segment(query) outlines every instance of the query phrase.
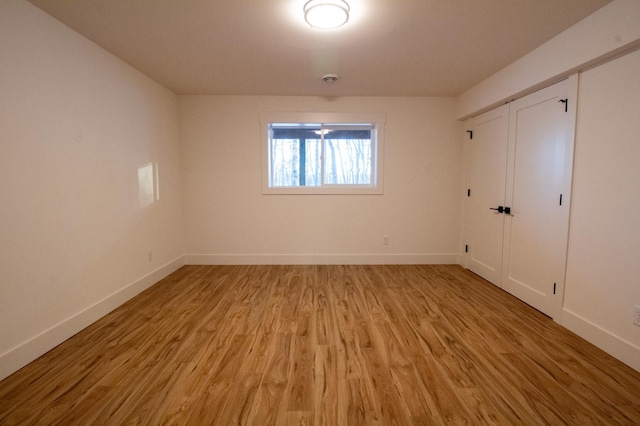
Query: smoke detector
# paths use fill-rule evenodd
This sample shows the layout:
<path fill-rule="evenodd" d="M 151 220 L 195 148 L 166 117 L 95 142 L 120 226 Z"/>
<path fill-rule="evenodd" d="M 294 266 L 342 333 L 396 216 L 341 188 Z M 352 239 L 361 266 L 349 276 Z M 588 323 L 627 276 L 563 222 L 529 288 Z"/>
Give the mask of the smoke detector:
<path fill-rule="evenodd" d="M 337 82 L 338 76 L 334 74 L 327 74 L 322 77 L 322 79 L 325 83 L 330 84 Z"/>

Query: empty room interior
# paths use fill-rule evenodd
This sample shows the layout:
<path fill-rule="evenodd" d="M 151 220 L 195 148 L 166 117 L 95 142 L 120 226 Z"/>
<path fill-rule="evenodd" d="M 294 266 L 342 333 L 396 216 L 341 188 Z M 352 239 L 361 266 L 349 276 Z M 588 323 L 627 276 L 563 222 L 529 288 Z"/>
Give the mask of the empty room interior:
<path fill-rule="evenodd" d="M 266 0 L 262 1 L 44 0 L 0 0 L 0 424 L 314 424 L 318 425 L 503 424 L 640 424 L 640 0 L 421 0 Z"/>

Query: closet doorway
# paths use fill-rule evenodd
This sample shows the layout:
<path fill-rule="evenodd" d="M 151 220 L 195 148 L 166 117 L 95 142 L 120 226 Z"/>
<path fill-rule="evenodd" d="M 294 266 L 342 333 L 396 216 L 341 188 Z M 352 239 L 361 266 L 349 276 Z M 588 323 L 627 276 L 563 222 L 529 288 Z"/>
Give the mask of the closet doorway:
<path fill-rule="evenodd" d="M 572 77 L 476 117 L 468 121 L 469 165 L 465 231 L 466 243 L 465 264 L 467 268 L 553 318 L 558 318 L 562 308 L 569 220 L 569 213 L 577 85 L 577 77 Z"/>

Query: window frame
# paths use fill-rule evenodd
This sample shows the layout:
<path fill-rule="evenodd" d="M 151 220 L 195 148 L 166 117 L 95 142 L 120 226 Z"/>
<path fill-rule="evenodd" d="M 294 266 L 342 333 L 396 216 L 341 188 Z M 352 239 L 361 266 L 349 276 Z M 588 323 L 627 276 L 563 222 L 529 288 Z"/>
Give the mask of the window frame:
<path fill-rule="evenodd" d="M 262 195 L 320 195 L 325 194 L 346 195 L 380 195 L 384 194 L 383 177 L 384 163 L 383 159 L 384 151 L 384 127 L 386 119 L 385 114 L 379 113 L 306 113 L 260 112 L 261 134 L 260 142 L 262 157 Z M 375 126 L 376 141 L 372 141 L 372 152 L 373 184 L 361 185 L 324 184 L 317 186 L 273 187 L 269 187 L 270 175 L 270 125 L 276 123 L 289 123 L 293 124 L 304 123 L 322 124 L 327 126 L 336 125 L 356 125 L 369 124 Z M 321 166 L 324 167 L 324 156 L 321 160 Z"/>

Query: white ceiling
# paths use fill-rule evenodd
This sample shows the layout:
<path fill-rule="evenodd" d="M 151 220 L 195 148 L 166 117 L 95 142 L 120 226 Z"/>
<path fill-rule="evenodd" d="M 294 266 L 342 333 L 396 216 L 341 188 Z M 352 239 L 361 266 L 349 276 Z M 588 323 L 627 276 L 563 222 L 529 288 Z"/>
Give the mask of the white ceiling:
<path fill-rule="evenodd" d="M 29 1 L 177 94 L 376 96 L 456 96 L 563 31 L 612 0 L 348 0 L 352 11 L 350 22 L 338 30 L 314 30 L 303 21 L 302 10 L 306 0 L 29 0 Z M 320 78 L 327 73 L 339 74 L 339 81 L 332 85 L 324 84 Z"/>

